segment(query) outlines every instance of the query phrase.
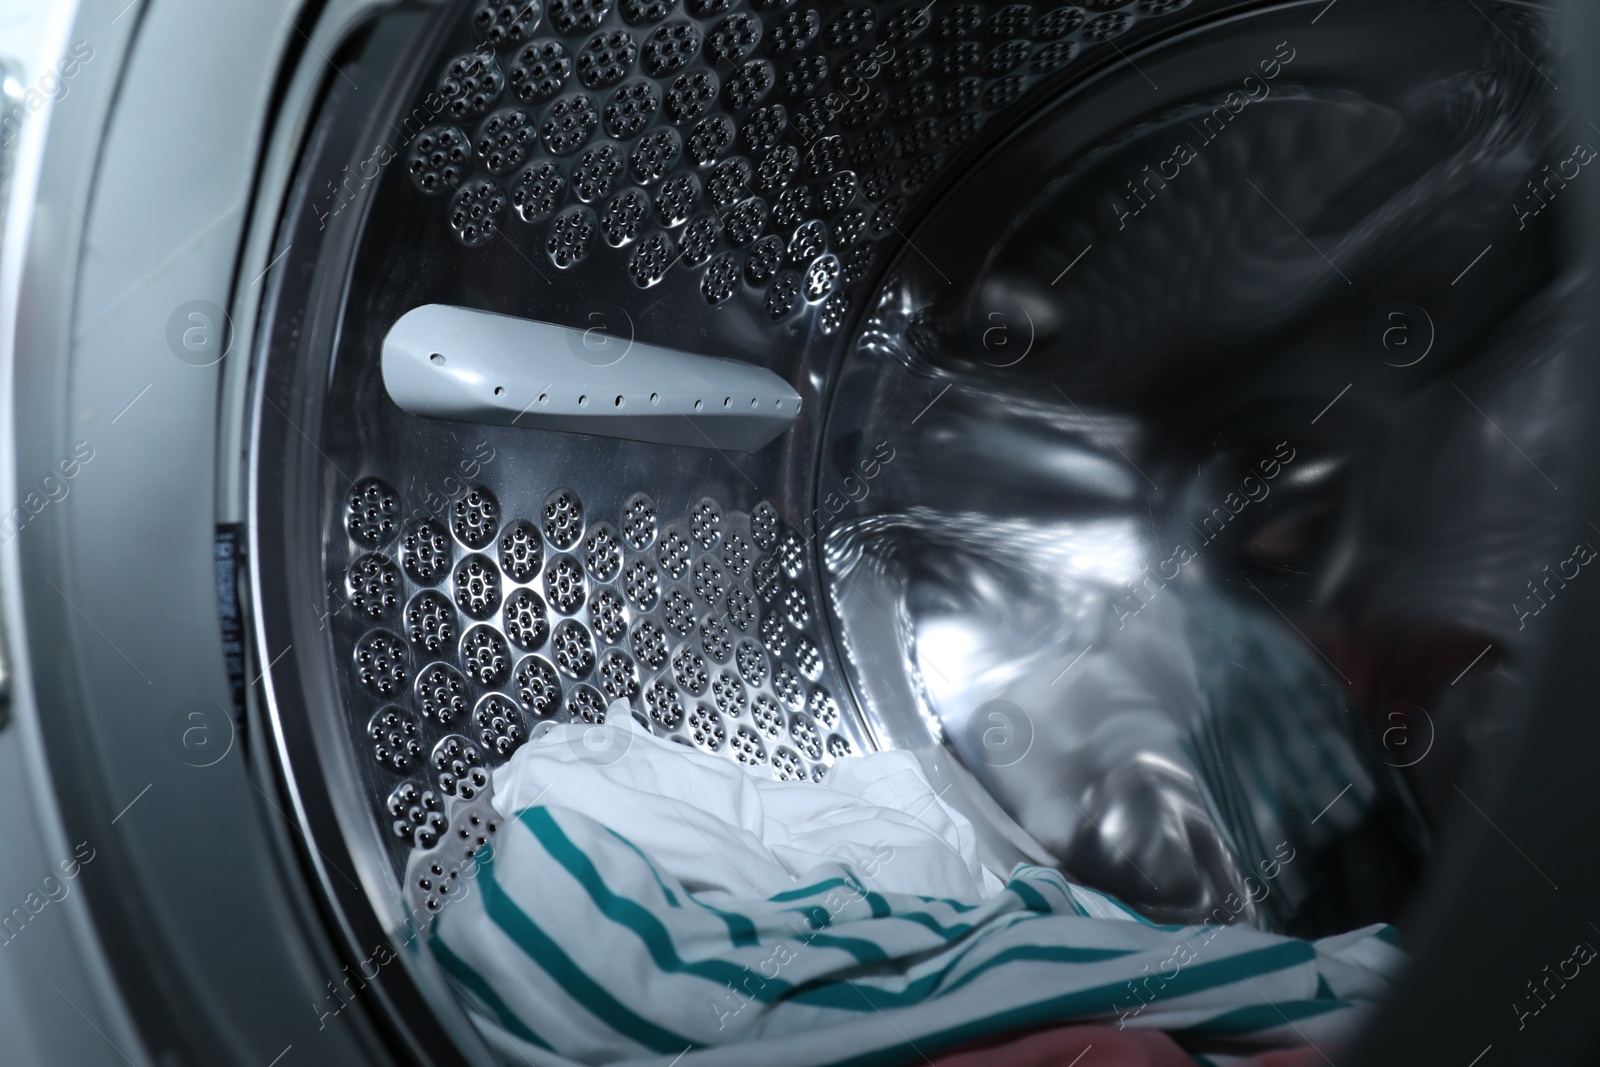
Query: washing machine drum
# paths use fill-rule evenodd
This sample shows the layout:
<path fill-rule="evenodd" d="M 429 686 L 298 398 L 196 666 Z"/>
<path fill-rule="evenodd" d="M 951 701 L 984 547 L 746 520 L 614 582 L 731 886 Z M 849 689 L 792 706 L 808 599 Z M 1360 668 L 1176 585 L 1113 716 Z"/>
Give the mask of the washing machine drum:
<path fill-rule="evenodd" d="M 319 853 L 353 856 L 363 884 L 328 887 L 343 922 L 379 931 L 423 927 L 497 829 L 492 774 L 547 723 L 603 724 L 629 714 L 651 732 L 782 780 L 822 780 L 837 759 L 888 747 L 916 752 L 935 788 L 974 823 L 987 864 L 1047 863 L 1163 922 L 1231 921 L 1312 937 L 1401 917 L 1463 771 L 1514 724 L 1550 583 L 1527 560 L 1567 560 L 1564 485 L 1582 406 L 1570 387 L 1575 287 L 1554 239 L 1563 175 L 1528 161 L 1573 160 L 1553 87 L 1529 61 L 1550 45 L 1527 10 L 1401 2 L 1313 8 L 1118 0 L 1071 5 L 514 0 L 391 14 L 353 48 L 360 92 L 332 77 L 282 224 L 255 370 L 249 545 L 267 707 L 291 788 Z M 1297 856 L 1263 899 L 1250 878 L 1289 849 Z M 452 992 L 422 968 L 410 977 L 445 1012 Z"/>

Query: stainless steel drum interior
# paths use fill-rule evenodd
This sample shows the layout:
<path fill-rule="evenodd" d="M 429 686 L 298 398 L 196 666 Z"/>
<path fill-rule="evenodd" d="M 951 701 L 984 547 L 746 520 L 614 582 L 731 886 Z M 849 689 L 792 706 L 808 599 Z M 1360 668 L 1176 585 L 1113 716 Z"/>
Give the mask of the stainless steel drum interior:
<path fill-rule="evenodd" d="M 1555 236 L 1567 171 L 1594 156 L 1539 67 L 1556 45 L 1532 8 L 1343 0 L 1337 20 L 1312 21 L 1316 5 L 1103 0 L 1074 5 L 882 3 L 812 8 L 779 0 L 552 0 L 448 5 L 381 16 L 343 59 L 362 89 L 331 78 L 292 193 L 259 331 L 248 447 L 250 598 L 274 744 L 313 845 L 305 853 L 350 936 L 424 922 L 496 828 L 489 774 L 543 724 L 629 713 L 655 733 L 786 778 L 819 778 L 840 755 L 906 748 L 978 827 L 986 860 L 1047 862 L 1165 922 L 1235 921 L 1312 937 L 1404 915 L 1463 775 L 1515 725 L 1545 630 L 1536 618 L 1594 552 L 1563 543 L 1572 512 L 1556 492 L 1581 408 L 1569 390 L 1577 291 Z M 753 452 L 421 418 L 395 406 L 378 371 L 385 336 L 402 314 L 433 303 L 572 326 L 581 357 L 610 364 L 636 342 L 759 364 L 800 394 L 800 414 L 779 441 Z M 448 1002 L 449 991 L 421 953 L 382 985 L 392 1006 Z M 342 884 L 331 857 L 348 858 L 360 884 Z"/>

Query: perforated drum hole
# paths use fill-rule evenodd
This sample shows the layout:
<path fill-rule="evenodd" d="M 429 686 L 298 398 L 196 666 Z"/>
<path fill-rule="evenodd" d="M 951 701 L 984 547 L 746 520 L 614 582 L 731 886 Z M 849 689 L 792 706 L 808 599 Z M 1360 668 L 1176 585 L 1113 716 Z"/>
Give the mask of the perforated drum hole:
<path fill-rule="evenodd" d="M 588 401 L 587 395 L 579 395 L 578 402 L 579 406 L 586 406 Z"/>
<path fill-rule="evenodd" d="M 650 397 L 650 401 L 652 405 L 659 405 L 659 394 L 653 392 Z"/>
<path fill-rule="evenodd" d="M 620 408 L 620 407 L 624 406 L 624 398 L 621 394 L 615 397 L 615 406 Z"/>
<path fill-rule="evenodd" d="M 498 386 L 493 390 L 494 396 L 502 396 L 505 392 L 504 386 Z"/>
<path fill-rule="evenodd" d="M 724 397 L 724 408 L 727 408 L 731 406 L 731 397 Z"/>
<path fill-rule="evenodd" d="M 702 410 L 703 406 L 703 402 L 698 399 L 694 403 L 693 408 L 697 411 Z"/>
<path fill-rule="evenodd" d="M 548 393 L 541 393 L 538 399 L 538 403 L 544 404 L 548 402 Z"/>
<path fill-rule="evenodd" d="M 430 355 L 430 361 L 437 365 L 444 365 L 446 362 L 446 358 L 440 353 L 435 352 Z"/>

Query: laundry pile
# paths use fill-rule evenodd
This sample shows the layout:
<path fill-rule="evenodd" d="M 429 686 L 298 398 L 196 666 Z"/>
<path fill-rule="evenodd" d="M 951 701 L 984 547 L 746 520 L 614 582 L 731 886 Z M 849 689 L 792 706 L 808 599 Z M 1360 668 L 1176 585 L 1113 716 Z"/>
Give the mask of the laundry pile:
<path fill-rule="evenodd" d="M 1271 1048 L 1341 1041 L 1385 988 L 1401 955 L 1393 928 L 1381 925 L 1308 942 L 1241 927 L 1159 925 L 1050 869 L 1022 864 L 1002 877 L 981 867 L 971 824 L 932 791 L 913 754 L 891 751 L 840 760 L 821 783 L 778 782 L 641 730 L 619 704 L 606 727 L 557 725 L 519 750 L 494 776 L 494 803 L 507 820 L 477 866 L 471 890 L 446 906 L 435 921 L 432 948 L 449 978 L 490 1021 L 483 1029 L 511 1062 L 537 1064 L 816 1065 L 934 1063 L 947 1067 L 1093 1064 L 1302 1064 L 1301 1052 L 1248 1060 Z"/>

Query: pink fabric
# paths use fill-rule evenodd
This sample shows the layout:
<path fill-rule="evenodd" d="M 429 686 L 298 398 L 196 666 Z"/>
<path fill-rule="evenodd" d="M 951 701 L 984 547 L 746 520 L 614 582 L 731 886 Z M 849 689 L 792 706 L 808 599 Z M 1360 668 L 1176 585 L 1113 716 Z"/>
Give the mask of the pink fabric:
<path fill-rule="evenodd" d="M 934 1058 L 934 1067 L 1066 1067 L 1069 1063 L 1075 1067 L 1195 1067 L 1195 1062 L 1166 1033 L 1084 1024 L 1056 1028 L 966 1047 Z"/>
<path fill-rule="evenodd" d="M 1195 1067 L 1195 1061 L 1170 1037 L 1161 1031 L 1124 1029 L 1108 1026 L 1084 1024 L 1060 1027 L 964 1047 L 932 1058 L 933 1067 L 1112 1067 Z M 1324 1062 L 1320 1053 L 1311 1047 L 1270 1051 L 1238 1063 L 1236 1067 L 1311 1067 Z"/>

